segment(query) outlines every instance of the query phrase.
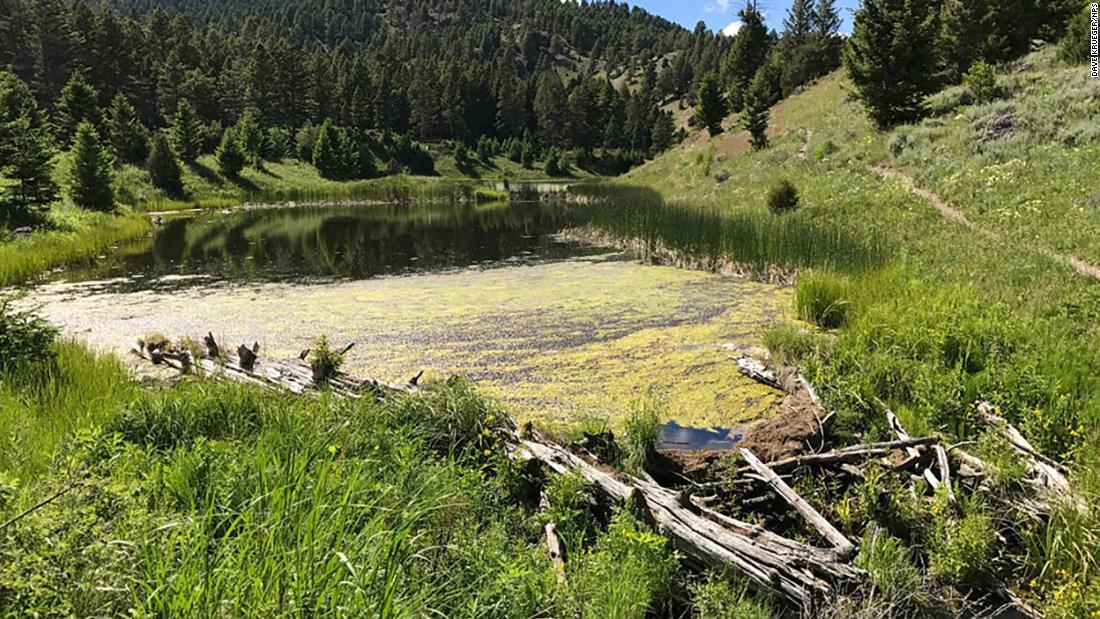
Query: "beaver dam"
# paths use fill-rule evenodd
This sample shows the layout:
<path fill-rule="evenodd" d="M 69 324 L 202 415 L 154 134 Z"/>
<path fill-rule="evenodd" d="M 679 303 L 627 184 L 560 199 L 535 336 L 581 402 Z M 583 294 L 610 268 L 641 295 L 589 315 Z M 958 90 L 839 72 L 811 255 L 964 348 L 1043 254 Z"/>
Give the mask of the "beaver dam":
<path fill-rule="evenodd" d="M 198 337 L 212 331 L 224 343 L 258 342 L 265 357 L 294 358 L 322 333 L 335 343 L 358 342 L 347 356 L 347 371 L 397 382 L 426 369 L 427 376 L 464 375 L 506 403 L 518 416 L 552 424 L 597 416 L 620 416 L 633 400 L 652 389 L 665 401 L 667 417 L 683 424 L 733 427 L 775 405 L 776 393 L 741 376 L 730 356 L 759 345 L 762 332 L 784 318 L 790 306 L 790 289 L 736 278 L 642 263 L 635 255 L 566 238 L 559 233 L 578 223 L 578 211 L 595 205 L 525 202 L 504 204 L 412 204 L 251 209 L 167 220 L 150 237 L 100 259 L 95 265 L 65 271 L 35 291 L 31 300 L 67 332 L 103 350 L 129 351 L 136 339 L 157 332 L 173 338 Z"/>

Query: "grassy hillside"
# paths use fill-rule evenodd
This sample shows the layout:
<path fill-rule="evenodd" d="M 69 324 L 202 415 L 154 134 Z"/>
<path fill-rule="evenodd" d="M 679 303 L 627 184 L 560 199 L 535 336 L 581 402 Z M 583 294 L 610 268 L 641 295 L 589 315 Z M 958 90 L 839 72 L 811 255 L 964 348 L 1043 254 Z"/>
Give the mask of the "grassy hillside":
<path fill-rule="evenodd" d="M 954 440 L 975 440 L 985 448 L 994 442 L 976 420 L 974 401 L 990 400 L 1044 453 L 1068 464 L 1087 507 L 1063 506 L 1045 526 L 992 510 L 988 503 L 998 490 L 960 509 L 946 529 L 928 530 L 936 503 L 920 503 L 886 531 L 916 550 L 899 558 L 887 574 L 926 565 L 922 588 L 965 584 L 966 578 L 1001 578 L 1056 617 L 1083 617 L 1100 611 L 1098 491 L 1100 476 L 1100 281 L 1073 268 L 1073 259 L 1100 262 L 1100 181 L 1087 171 L 1100 169 L 1100 82 L 1087 79 L 1087 68 L 1062 66 L 1051 49 L 1030 55 L 1002 71 L 996 101 L 973 105 L 962 87 L 937 94 L 930 102 L 935 114 L 920 124 L 877 133 L 850 94 L 851 85 L 837 73 L 773 109 L 771 149 L 749 153 L 745 135 L 732 132 L 716 138 L 695 136 L 682 146 L 627 175 L 623 182 L 653 187 L 668 199 L 688 203 L 717 217 L 794 217 L 882 243 L 891 256 L 882 269 L 843 273 L 825 268 L 802 275 L 795 287 L 797 315 L 832 329 L 809 333 L 790 325 L 767 335 L 772 352 L 804 367 L 825 392 L 826 403 L 840 413 L 839 434 L 862 438 L 889 439 L 883 408 L 893 408 L 911 433 L 940 432 Z M 967 550 L 966 571 L 946 570 L 980 521 L 1006 535 L 1009 544 Z M 796 215 L 767 215 L 766 193 L 781 179 L 793 180 L 802 197 Z M 866 523 L 876 510 L 856 497 L 834 497 L 830 516 L 842 522 Z M 955 219 L 947 217 L 924 195 L 914 194 L 900 173 L 962 213 Z M 1017 483 L 1006 468 L 1000 483 Z"/>

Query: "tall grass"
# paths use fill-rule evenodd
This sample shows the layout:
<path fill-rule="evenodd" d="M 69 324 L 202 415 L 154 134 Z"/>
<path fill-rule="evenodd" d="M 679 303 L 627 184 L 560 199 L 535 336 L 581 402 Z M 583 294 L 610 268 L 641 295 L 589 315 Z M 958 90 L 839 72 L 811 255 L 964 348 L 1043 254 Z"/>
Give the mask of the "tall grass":
<path fill-rule="evenodd" d="M 102 423 L 118 410 L 122 404 L 136 395 L 137 391 L 127 372 L 116 358 L 95 353 L 74 342 L 61 342 L 54 345 L 57 358 L 43 363 L 24 363 L 8 370 L 0 378 L 0 470 L 24 480 L 30 480 L 48 470 L 60 451 L 76 434 L 87 431 Z"/>
<path fill-rule="evenodd" d="M 134 216 L 120 217 L 103 216 L 94 218 L 72 231 L 53 231 L 37 232 L 27 239 L 4 242 L 0 240 L 0 287 L 21 283 L 33 278 L 52 268 L 92 261 L 98 256 L 120 243 L 137 238 L 147 233 L 150 227 L 149 221 L 145 218 Z"/>
<path fill-rule="evenodd" d="M 335 616 L 560 617 L 582 610 L 590 616 L 643 617 L 665 606 L 680 577 L 678 562 L 667 541 L 625 513 L 615 516 L 606 532 L 594 517 L 582 524 L 568 564 L 568 581 L 560 583 L 539 537 L 544 519 L 524 501 L 530 484 L 499 447 L 508 419 L 463 381 L 426 386 L 420 393 L 386 402 L 340 400 L 325 395 L 307 398 L 191 379 L 172 389 L 142 393 L 96 431 L 84 433 L 64 454 L 82 481 L 79 488 L 15 524 L 0 551 L 0 605 L 15 616 L 52 613 L 70 616 Z M 585 484 L 560 483 L 550 489 L 560 516 L 569 504 L 588 512 Z M 56 490 L 71 474 L 61 471 L 24 486 L 21 506 Z"/>
<path fill-rule="evenodd" d="M 811 267 L 828 267 L 851 271 L 867 270 L 884 264 L 887 253 L 882 242 L 875 238 L 856 238 L 838 228 L 811 220 L 798 213 L 777 216 L 763 208 L 733 205 L 721 209 L 707 202 L 665 201 L 655 191 L 645 188 L 615 184 L 581 185 L 574 190 L 594 202 L 589 207 L 576 210 L 576 221 L 579 226 L 591 226 L 613 238 L 643 241 L 647 251 L 662 249 L 671 250 L 689 258 L 725 260 L 763 270 L 773 267 L 796 269 Z"/>

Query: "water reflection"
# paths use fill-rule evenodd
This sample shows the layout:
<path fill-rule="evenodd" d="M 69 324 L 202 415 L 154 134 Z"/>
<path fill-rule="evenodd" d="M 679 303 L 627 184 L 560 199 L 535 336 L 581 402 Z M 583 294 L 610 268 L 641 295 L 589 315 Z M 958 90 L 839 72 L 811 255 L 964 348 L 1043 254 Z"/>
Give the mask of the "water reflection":
<path fill-rule="evenodd" d="M 658 449 L 669 451 L 731 451 L 743 437 L 743 432 L 720 427 L 706 428 L 698 428 L 681 426 L 673 420 L 661 426 L 658 441 Z"/>
<path fill-rule="evenodd" d="M 554 234 L 567 225 L 571 205 L 556 203 L 514 202 L 483 205 L 464 203 L 406 204 L 258 209 L 169 220 L 151 237 L 115 253 L 110 259 L 93 267 L 66 273 L 66 280 L 80 280 L 124 277 L 145 280 L 172 275 L 205 275 L 226 280 L 275 281 L 306 278 L 365 278 L 469 266 L 550 260 L 602 253 L 606 250 L 562 240 Z"/>

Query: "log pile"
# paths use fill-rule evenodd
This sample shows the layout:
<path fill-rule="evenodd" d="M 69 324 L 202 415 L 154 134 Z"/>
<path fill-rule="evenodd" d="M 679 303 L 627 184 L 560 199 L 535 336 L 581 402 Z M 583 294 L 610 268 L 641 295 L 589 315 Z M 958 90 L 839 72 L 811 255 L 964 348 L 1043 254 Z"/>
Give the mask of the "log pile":
<path fill-rule="evenodd" d="M 357 399 L 366 396 L 381 397 L 387 394 L 409 392 L 415 389 L 420 373 L 406 384 L 389 383 L 375 379 L 359 379 L 339 371 L 324 380 L 322 385 L 315 378 L 314 368 L 303 357 L 287 360 L 261 358 L 258 342 L 251 346 L 239 345 L 236 354 L 226 354 L 211 333 L 204 337 L 205 350 L 198 354 L 184 347 L 174 346 L 159 337 L 150 341 L 139 340 L 133 352 L 139 356 L 155 364 L 164 364 L 185 373 L 196 373 L 218 379 L 230 380 L 269 388 L 286 390 L 296 394 L 303 394 L 323 387 L 340 396 Z"/>
<path fill-rule="evenodd" d="M 742 465 L 733 468 L 729 477 L 717 482 L 664 486 L 646 473 L 636 476 L 619 472 L 600 461 L 611 450 L 599 447 L 614 437 L 592 436 L 572 446 L 558 444 L 529 427 L 512 430 L 508 448 L 511 458 L 524 463 L 524 470 L 564 475 L 579 474 L 603 501 L 626 506 L 667 536 L 688 561 L 702 568 L 733 569 L 781 601 L 811 616 L 818 604 L 866 588 L 869 576 L 852 563 L 857 545 L 792 488 L 783 477 L 807 470 L 841 479 L 862 480 L 864 468 L 871 465 L 895 472 L 908 472 L 917 483 L 927 482 L 928 489 L 978 488 L 991 469 L 985 462 L 957 447 L 946 447 L 937 436 L 912 437 L 894 413 L 885 407 L 888 425 L 897 439 L 795 455 L 764 463 L 749 449 L 740 450 Z M 353 398 L 409 393 L 417 390 L 420 373 L 404 384 L 389 384 L 369 379 L 357 379 L 339 371 L 319 385 L 305 353 L 288 362 L 262 358 L 258 345 L 240 347 L 236 355 L 225 354 L 211 333 L 206 336 L 203 355 L 159 342 L 140 342 L 135 352 L 154 363 L 162 363 L 183 371 L 303 394 L 324 387 L 341 396 Z M 1045 514 L 1058 496 L 1069 496 L 1071 489 L 1062 466 L 1043 456 L 990 405 L 979 405 L 981 419 L 1003 436 L 1029 464 L 1029 480 L 1041 494 L 1022 503 Z M 715 508 L 720 495 L 704 496 L 703 492 L 724 492 L 741 506 L 766 516 L 778 514 L 798 515 L 824 543 L 820 546 L 793 539 L 763 525 L 745 522 Z M 782 375 L 744 356 L 737 363 L 744 375 L 776 389 L 805 391 L 819 410 L 821 403 L 809 382 L 800 375 Z M 546 524 L 544 541 L 559 580 L 565 580 L 565 557 L 554 523 Z M 998 593 L 1026 617 L 1035 614 L 1004 587 Z M 819 416 L 823 447 L 829 415 Z"/>

